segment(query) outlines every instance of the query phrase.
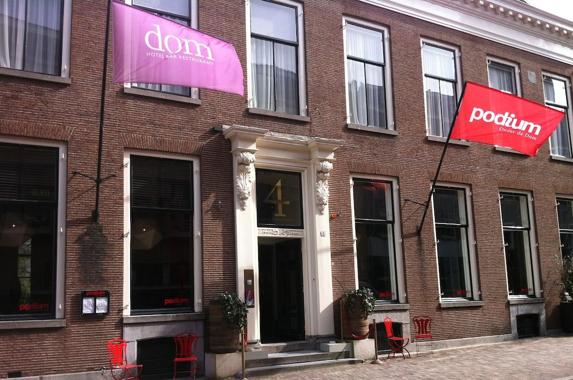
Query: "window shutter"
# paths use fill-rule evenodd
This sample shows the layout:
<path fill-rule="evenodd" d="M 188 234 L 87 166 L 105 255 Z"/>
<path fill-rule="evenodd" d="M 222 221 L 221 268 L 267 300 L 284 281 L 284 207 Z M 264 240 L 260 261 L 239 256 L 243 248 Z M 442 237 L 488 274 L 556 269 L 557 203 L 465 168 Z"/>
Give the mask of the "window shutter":
<path fill-rule="evenodd" d="M 8 144 L 0 144 L 0 198 L 4 199 L 19 200 L 48 201 L 57 201 L 58 158 L 58 148 L 37 147 Z"/>
<path fill-rule="evenodd" d="M 177 160 L 132 156 L 131 163 L 132 172 L 131 189 L 133 207 L 183 209 L 187 210 L 192 209 L 192 162 Z"/>

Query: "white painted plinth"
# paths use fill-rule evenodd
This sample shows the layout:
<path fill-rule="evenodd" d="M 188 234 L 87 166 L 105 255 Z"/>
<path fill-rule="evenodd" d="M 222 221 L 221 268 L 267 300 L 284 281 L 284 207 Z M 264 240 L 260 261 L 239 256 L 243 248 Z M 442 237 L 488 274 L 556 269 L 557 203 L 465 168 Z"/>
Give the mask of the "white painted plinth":
<path fill-rule="evenodd" d="M 236 353 L 221 354 L 209 353 L 205 353 L 205 374 L 208 379 L 221 379 L 233 376 L 237 373 L 241 371 L 241 352 L 234 352 Z"/>
<path fill-rule="evenodd" d="M 352 353 L 354 358 L 365 360 L 374 359 L 375 353 L 375 343 L 374 339 L 364 339 L 362 340 L 357 340 L 351 341 L 352 349 Z"/>

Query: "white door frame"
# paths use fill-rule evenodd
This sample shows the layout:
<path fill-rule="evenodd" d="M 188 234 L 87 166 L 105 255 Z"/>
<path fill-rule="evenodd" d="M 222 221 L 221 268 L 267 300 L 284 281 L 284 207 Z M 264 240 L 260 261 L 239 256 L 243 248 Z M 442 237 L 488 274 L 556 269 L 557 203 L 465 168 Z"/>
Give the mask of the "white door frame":
<path fill-rule="evenodd" d="M 223 127 L 224 136 L 231 141 L 233 158 L 235 203 L 235 236 L 237 260 L 237 291 L 240 298 L 244 300 L 244 270 L 252 269 L 254 273 L 255 297 L 255 307 L 248 310 L 248 342 L 260 342 L 260 310 L 258 282 L 258 236 L 293 237 L 302 238 L 304 303 L 305 311 L 305 336 L 330 336 L 334 334 L 332 281 L 328 201 L 328 180 L 334 158 L 334 152 L 343 142 L 336 140 L 274 133 L 264 129 L 234 125 Z M 302 187 L 304 230 L 273 228 L 258 228 L 256 217 L 256 188 L 255 167 L 269 169 L 300 172 L 302 176 Z"/>

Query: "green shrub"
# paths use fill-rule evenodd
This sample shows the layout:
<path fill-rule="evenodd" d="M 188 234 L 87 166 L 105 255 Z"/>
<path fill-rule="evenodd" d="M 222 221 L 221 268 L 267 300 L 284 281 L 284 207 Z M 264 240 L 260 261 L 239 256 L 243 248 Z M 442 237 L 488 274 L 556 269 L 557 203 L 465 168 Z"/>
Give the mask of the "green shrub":
<path fill-rule="evenodd" d="M 222 306 L 225 321 L 231 326 L 240 329 L 246 327 L 247 323 L 247 315 L 248 311 L 245 303 L 240 299 L 236 293 L 232 292 L 224 292 L 219 295 L 214 302 Z"/>
<path fill-rule="evenodd" d="M 373 293 L 371 289 L 363 287 L 352 291 L 347 292 L 344 296 L 345 307 L 349 313 L 357 313 L 364 318 L 366 318 L 374 311 L 375 303 L 375 298 Z"/>

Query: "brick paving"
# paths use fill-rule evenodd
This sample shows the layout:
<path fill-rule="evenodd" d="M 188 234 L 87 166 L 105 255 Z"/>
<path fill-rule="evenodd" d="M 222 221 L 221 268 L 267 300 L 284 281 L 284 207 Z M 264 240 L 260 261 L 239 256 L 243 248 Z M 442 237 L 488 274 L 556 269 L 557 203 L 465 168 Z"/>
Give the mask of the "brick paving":
<path fill-rule="evenodd" d="M 355 380 L 392 378 L 399 379 L 508 379 L 548 379 L 573 380 L 573 336 L 563 337 L 533 338 L 488 345 L 476 346 L 451 350 L 444 350 L 404 360 L 400 358 L 384 360 L 382 365 L 364 364 L 327 367 L 290 372 L 269 376 L 249 376 L 249 379 L 283 379 L 296 380 L 351 379 Z"/>

